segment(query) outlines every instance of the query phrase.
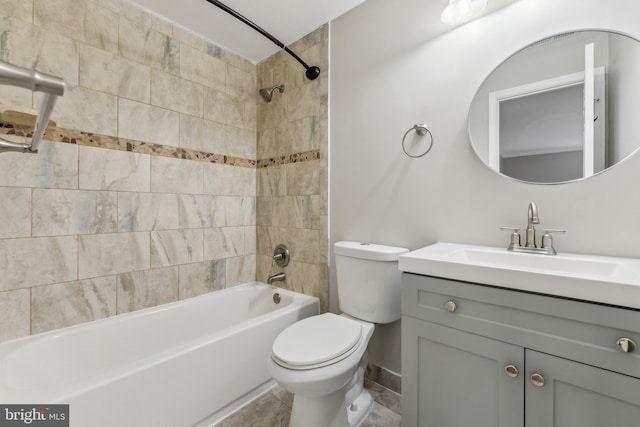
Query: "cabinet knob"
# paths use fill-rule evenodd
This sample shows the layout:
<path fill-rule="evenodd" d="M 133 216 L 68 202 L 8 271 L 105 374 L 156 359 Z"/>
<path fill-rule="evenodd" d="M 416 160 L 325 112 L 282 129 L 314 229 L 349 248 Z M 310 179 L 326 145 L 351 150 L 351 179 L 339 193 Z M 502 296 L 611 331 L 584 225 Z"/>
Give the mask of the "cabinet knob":
<path fill-rule="evenodd" d="M 625 353 L 630 353 L 634 352 L 637 348 L 637 345 L 632 339 L 624 337 L 620 337 L 616 342 L 616 344 L 619 349 L 620 350 Z"/>
<path fill-rule="evenodd" d="M 446 310 L 447 311 L 453 313 L 457 308 L 457 306 L 455 302 L 450 300 L 446 303 L 445 303 L 444 307 Z"/>
<path fill-rule="evenodd" d="M 545 380 L 542 374 L 537 373 L 533 373 L 530 377 L 530 379 L 533 385 L 537 387 L 541 387 L 545 385 Z"/>
<path fill-rule="evenodd" d="M 518 368 L 514 365 L 513 364 L 509 364 L 504 367 L 504 370 L 507 376 L 511 378 L 515 378 L 518 377 L 519 373 L 519 372 Z"/>

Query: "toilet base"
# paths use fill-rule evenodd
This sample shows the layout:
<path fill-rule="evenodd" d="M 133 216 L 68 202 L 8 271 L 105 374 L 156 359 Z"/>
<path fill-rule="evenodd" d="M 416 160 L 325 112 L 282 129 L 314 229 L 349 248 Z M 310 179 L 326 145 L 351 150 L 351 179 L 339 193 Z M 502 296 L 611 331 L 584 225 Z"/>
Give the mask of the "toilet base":
<path fill-rule="evenodd" d="M 350 427 L 359 427 L 368 415 L 372 408 L 373 404 L 373 399 L 371 395 L 367 390 L 363 390 L 363 391 L 357 399 L 352 403 L 348 409 L 348 421 Z"/>

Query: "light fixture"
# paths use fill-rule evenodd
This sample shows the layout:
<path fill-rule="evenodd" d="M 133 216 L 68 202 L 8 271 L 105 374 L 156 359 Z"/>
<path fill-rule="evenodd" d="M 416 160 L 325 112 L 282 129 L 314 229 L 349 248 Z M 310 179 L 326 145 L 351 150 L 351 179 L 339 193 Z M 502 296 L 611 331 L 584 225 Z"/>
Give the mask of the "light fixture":
<path fill-rule="evenodd" d="M 458 25 L 464 23 L 473 19 L 480 15 L 483 12 L 487 5 L 487 0 L 449 0 L 449 4 L 444 10 L 441 15 L 441 21 L 446 24 L 451 25 Z"/>

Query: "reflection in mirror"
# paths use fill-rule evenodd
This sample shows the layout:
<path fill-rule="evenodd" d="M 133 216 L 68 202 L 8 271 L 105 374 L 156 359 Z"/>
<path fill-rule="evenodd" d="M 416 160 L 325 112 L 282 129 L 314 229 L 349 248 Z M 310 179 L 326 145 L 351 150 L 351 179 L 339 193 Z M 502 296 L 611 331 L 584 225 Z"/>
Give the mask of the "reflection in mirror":
<path fill-rule="evenodd" d="M 474 150 L 483 162 L 492 169 L 506 176 L 532 183 L 559 183 L 585 178 L 606 170 L 635 152 L 640 144 L 640 121 L 635 117 L 640 108 L 640 42 L 624 35 L 601 31 L 576 31 L 556 35 L 529 45 L 504 61 L 487 77 L 476 93 L 469 112 L 469 133 Z"/>

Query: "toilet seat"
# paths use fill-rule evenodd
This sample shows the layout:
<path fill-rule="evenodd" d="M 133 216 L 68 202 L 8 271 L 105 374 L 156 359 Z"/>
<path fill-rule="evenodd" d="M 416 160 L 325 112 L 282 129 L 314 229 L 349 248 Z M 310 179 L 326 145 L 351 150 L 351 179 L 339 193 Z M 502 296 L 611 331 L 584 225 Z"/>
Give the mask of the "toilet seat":
<path fill-rule="evenodd" d="M 289 369 L 298 370 L 305 370 L 318 368 L 336 363 L 352 354 L 357 349 L 362 337 L 362 326 L 359 322 L 331 313 L 326 313 L 321 315 L 310 317 L 295 323 L 280 333 L 274 342 L 272 348 L 272 359 L 279 365 Z"/>

